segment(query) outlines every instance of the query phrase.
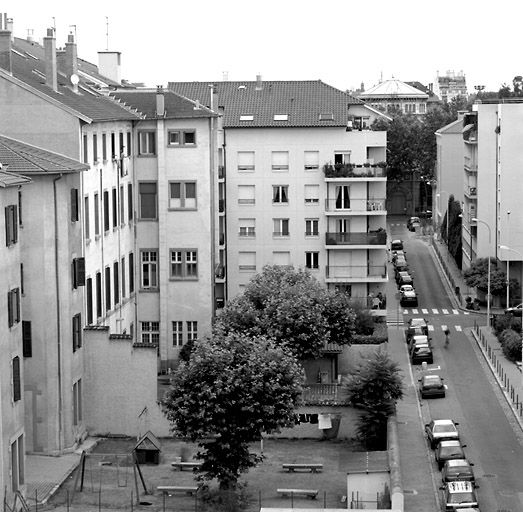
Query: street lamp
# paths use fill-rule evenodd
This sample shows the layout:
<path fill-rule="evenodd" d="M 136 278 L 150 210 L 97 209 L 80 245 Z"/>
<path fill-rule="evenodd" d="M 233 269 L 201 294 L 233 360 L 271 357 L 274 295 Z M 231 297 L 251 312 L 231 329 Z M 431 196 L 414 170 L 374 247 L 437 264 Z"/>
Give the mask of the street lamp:
<path fill-rule="evenodd" d="M 491 263 L 490 254 L 488 254 L 488 270 L 487 293 L 487 326 L 490 327 L 490 290 L 491 268 Z M 484 221 L 477 218 L 472 218 L 470 221 L 483 224 L 488 228 L 489 236 L 489 251 L 490 253 L 491 237 L 491 229 L 488 223 Z"/>
<path fill-rule="evenodd" d="M 523 256 L 520 252 L 505 245 L 501 245 L 498 247 L 502 250 L 505 250 L 513 252 L 517 254 L 522 260 L 523 262 Z M 522 362 L 523 360 L 523 329 L 522 332 L 522 342 L 521 346 L 522 358 Z M 523 275 L 521 281 L 522 291 L 521 289 L 522 297 L 522 302 L 523 300 Z M 523 383 L 523 372 L 522 374 L 522 385 Z"/>
<path fill-rule="evenodd" d="M 450 195 L 448 192 L 441 190 L 443 191 L 441 191 L 435 195 L 441 200 L 441 194 L 447 194 L 447 200 L 446 217 L 447 215 L 446 224 L 446 235 L 447 253 L 447 257 L 448 259 L 449 247 L 449 240 L 448 236 L 449 224 L 449 201 Z M 441 205 L 439 205 L 439 211 L 441 215 Z"/>
<path fill-rule="evenodd" d="M 509 267 L 510 261 L 511 260 L 507 259 L 506 286 L 506 306 L 507 310 L 510 306 L 509 301 Z M 507 240 L 511 241 L 510 240 L 509 231 L 510 224 L 509 226 L 510 212 L 511 211 L 507 211 Z M 506 246 L 500 246 L 500 248 L 502 247 L 507 247 L 508 251 L 509 250 L 513 250 Z"/>

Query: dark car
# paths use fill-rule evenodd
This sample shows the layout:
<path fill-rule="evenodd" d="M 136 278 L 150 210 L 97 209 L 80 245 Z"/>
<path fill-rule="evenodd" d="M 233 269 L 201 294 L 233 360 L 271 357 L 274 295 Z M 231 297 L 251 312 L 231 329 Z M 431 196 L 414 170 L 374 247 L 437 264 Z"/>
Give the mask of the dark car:
<path fill-rule="evenodd" d="M 419 336 L 421 335 L 428 336 L 428 329 L 427 329 L 422 326 L 414 326 L 416 327 L 411 327 L 407 328 L 405 338 L 407 343 L 410 344 L 411 339 L 415 336 Z"/>
<path fill-rule="evenodd" d="M 466 481 L 475 482 L 475 476 L 472 467 L 474 465 L 465 459 L 453 459 L 445 462 L 442 471 L 442 479 L 443 483 L 454 481 Z"/>
<path fill-rule="evenodd" d="M 441 441 L 436 448 L 435 453 L 435 458 L 439 469 L 441 470 L 446 462 L 452 460 L 465 458 L 464 450 L 463 449 L 467 445 L 461 445 L 460 440 L 448 440 L 446 441 Z"/>
<path fill-rule="evenodd" d="M 397 283 L 399 288 L 400 288 L 405 285 L 409 285 L 413 288 L 413 279 L 411 275 L 406 271 L 403 271 L 402 270 L 402 274 L 398 278 Z M 414 296 L 416 297 L 415 293 L 414 291 Z M 405 272 L 405 274 L 403 274 L 403 272 Z M 401 296 L 400 294 L 400 298 L 401 300 Z M 416 302 L 417 304 L 417 300 L 416 298 Z"/>
<path fill-rule="evenodd" d="M 409 333 L 414 332 L 413 330 L 418 328 L 422 330 L 422 334 L 424 334 L 428 336 L 429 329 L 428 328 L 429 324 L 427 320 L 423 318 L 410 318 L 408 321 L 407 336 L 408 338 L 409 334 Z"/>
<path fill-rule="evenodd" d="M 420 218 L 418 217 L 410 217 L 407 223 L 407 229 L 410 231 L 415 231 L 415 228 L 420 226 L 421 225 Z"/>
<path fill-rule="evenodd" d="M 479 512 L 478 505 L 478 499 L 475 491 L 475 487 L 471 482 L 465 481 L 453 481 L 445 484 L 440 488 L 443 492 L 442 498 L 441 500 L 443 512 Z"/>
<path fill-rule="evenodd" d="M 414 345 L 412 349 L 410 355 L 412 365 L 421 364 L 426 361 L 429 365 L 433 363 L 433 355 L 432 350 L 429 345 L 425 344 L 420 345 Z"/>
<path fill-rule="evenodd" d="M 432 339 L 425 335 L 416 335 L 412 337 L 411 337 L 409 341 L 409 352 L 412 352 L 412 350 L 414 346 L 427 345 L 431 348 L 432 348 L 432 342 L 431 344 Z"/>
<path fill-rule="evenodd" d="M 510 314 L 516 317 L 521 317 L 522 315 L 523 308 L 523 304 L 522 304 L 517 305 L 517 306 L 505 309 L 505 314 Z"/>
<path fill-rule="evenodd" d="M 420 383 L 419 387 L 420 393 L 422 398 L 427 398 L 429 397 L 434 398 L 441 397 L 445 397 L 446 391 L 445 385 L 443 383 L 443 379 L 437 375 L 433 374 L 428 375 L 424 375 L 419 381 Z"/>
<path fill-rule="evenodd" d="M 450 419 L 436 419 L 425 425 L 425 429 L 432 449 L 435 448 L 440 441 L 449 440 L 455 440 L 459 439 L 459 434 L 456 426 L 460 424 Z"/>
<path fill-rule="evenodd" d="M 406 259 L 406 254 L 403 250 L 399 250 L 397 251 L 393 251 L 392 256 L 392 262 L 395 263 L 399 257 L 400 258 Z"/>
<path fill-rule="evenodd" d="M 398 239 L 396 239 L 391 241 L 391 251 L 400 250 L 404 250 L 403 243 L 403 241 Z"/>

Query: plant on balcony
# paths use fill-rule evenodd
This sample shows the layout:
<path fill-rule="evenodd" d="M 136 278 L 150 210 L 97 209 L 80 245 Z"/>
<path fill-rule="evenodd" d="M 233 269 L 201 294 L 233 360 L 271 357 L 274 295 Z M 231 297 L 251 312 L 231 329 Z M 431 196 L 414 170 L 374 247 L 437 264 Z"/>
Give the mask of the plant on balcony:
<path fill-rule="evenodd" d="M 367 168 L 371 167 L 371 164 L 369 162 L 365 162 L 363 165 L 363 167 Z"/>
<path fill-rule="evenodd" d="M 387 418 L 395 412 L 395 403 L 403 397 L 403 380 L 400 369 L 397 363 L 391 360 L 386 351 L 379 349 L 370 357 L 360 364 L 354 373 L 344 378 L 343 383 L 343 389 L 350 401 L 351 405 L 364 411 L 358 421 L 357 428 L 358 438 L 371 450 L 386 448 Z"/>

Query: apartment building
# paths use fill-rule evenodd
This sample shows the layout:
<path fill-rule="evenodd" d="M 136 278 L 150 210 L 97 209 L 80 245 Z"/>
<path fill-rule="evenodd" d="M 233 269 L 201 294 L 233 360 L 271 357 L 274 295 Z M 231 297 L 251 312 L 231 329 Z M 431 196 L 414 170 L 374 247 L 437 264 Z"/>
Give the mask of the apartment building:
<path fill-rule="evenodd" d="M 466 78 L 463 71 L 456 72 L 448 69 L 444 75 L 439 75 L 438 72 L 434 82 L 433 91 L 445 104 L 451 102 L 454 98 L 461 97 L 468 97 L 468 92 L 466 82 Z"/>
<path fill-rule="evenodd" d="M 386 280 L 386 216 L 385 203 L 386 181 L 386 133 L 369 129 L 373 120 L 383 115 L 361 101 L 320 81 L 263 81 L 258 76 L 256 81 L 207 83 L 203 82 L 169 82 L 169 89 L 211 107 L 222 114 L 218 135 L 219 180 L 218 187 L 219 210 L 216 297 L 219 305 L 242 290 L 252 277 L 267 264 L 291 265 L 309 269 L 325 285 L 342 289 L 367 303 L 369 295 L 382 291 Z"/>

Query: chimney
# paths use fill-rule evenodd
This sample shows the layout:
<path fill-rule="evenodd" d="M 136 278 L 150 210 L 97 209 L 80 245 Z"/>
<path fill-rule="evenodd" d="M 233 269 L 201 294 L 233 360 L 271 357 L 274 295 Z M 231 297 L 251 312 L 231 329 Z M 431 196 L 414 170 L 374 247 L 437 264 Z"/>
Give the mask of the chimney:
<path fill-rule="evenodd" d="M 10 32 L 11 32 L 11 39 L 14 40 L 13 26 L 14 26 L 13 18 L 6 18 L 5 25 L 6 30 Z"/>
<path fill-rule="evenodd" d="M 70 78 L 72 74 L 77 74 L 78 70 L 77 51 L 77 46 L 74 40 L 74 36 L 71 32 L 68 36 L 67 44 L 66 42 L 65 47 L 65 72 L 67 77 Z"/>
<path fill-rule="evenodd" d="M 6 71 L 11 74 L 12 73 L 11 52 L 11 32 L 4 30 L 0 30 L 0 67 Z"/>
<path fill-rule="evenodd" d="M 120 70 L 121 62 L 121 52 L 111 51 L 99 51 L 98 54 L 98 69 L 100 74 L 113 81 L 121 84 Z"/>
<path fill-rule="evenodd" d="M 165 100 L 163 87 L 160 85 L 157 86 L 156 97 L 156 116 L 159 117 L 164 117 L 165 115 Z"/>
<path fill-rule="evenodd" d="M 256 74 L 256 86 L 255 90 L 257 91 L 261 91 L 263 88 L 262 77 L 259 73 L 257 76 Z"/>
<path fill-rule="evenodd" d="M 57 91 L 57 71 L 56 48 L 56 41 L 55 41 L 53 28 L 47 28 L 47 35 L 44 39 L 45 67 L 46 84 L 50 87 L 55 91 Z"/>

